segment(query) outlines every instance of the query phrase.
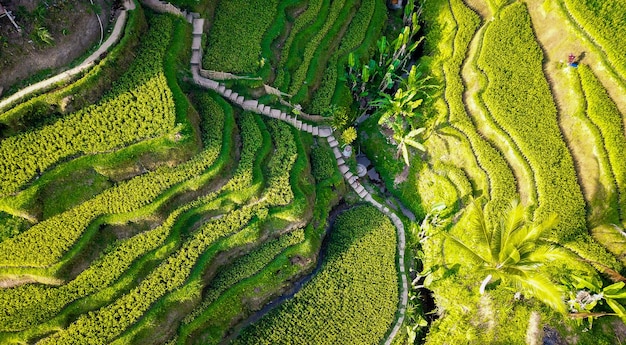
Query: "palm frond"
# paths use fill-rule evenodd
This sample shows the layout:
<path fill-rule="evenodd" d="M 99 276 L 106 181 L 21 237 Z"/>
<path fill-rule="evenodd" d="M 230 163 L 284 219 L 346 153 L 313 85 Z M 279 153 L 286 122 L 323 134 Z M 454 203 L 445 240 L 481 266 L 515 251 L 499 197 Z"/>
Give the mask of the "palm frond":
<path fill-rule="evenodd" d="M 524 241 L 536 241 L 543 237 L 546 233 L 554 228 L 558 223 L 558 215 L 554 213 L 542 222 L 538 224 L 533 225 L 528 232 L 525 237 Z"/>
<path fill-rule="evenodd" d="M 470 221 L 471 226 L 473 231 L 478 232 L 482 237 L 484 242 L 487 246 L 491 258 L 494 259 L 494 255 L 491 246 L 492 238 L 492 234 L 487 227 L 485 220 L 485 216 L 482 208 L 480 204 L 475 200 L 472 204 L 473 209 L 472 214 Z"/>
<path fill-rule="evenodd" d="M 491 261 L 486 259 L 479 254 L 475 251 L 473 250 L 460 240 L 455 237 L 444 231 L 440 232 L 448 239 L 458 248 L 462 250 L 468 254 L 475 262 L 482 263 L 488 263 Z"/>
<path fill-rule="evenodd" d="M 513 276 L 510 277 L 526 292 L 530 294 L 555 310 L 563 314 L 567 314 L 567 307 L 563 299 L 563 287 L 557 285 L 552 282 L 545 276 L 541 274 L 532 274 L 534 275 L 529 275 L 524 278 Z"/>
<path fill-rule="evenodd" d="M 416 141 L 406 138 L 404 139 L 404 143 L 405 143 L 423 152 L 427 151 L 423 144 L 420 143 Z"/>

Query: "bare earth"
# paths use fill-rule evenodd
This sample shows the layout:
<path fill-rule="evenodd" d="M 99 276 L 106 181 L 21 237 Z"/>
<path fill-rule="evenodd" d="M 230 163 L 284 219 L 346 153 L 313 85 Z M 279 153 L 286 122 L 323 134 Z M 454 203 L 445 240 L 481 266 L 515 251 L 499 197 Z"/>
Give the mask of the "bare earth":
<path fill-rule="evenodd" d="M 90 5 L 89 1 L 74 0 L 66 2 L 64 9 L 72 9 L 61 13 L 61 9 L 53 7 L 58 1 L 48 1 L 50 7 L 46 12 L 46 18 L 43 25 L 47 28 L 54 39 L 54 43 L 51 47 L 34 42 L 31 36 L 32 28 L 31 20 L 19 16 L 19 7 L 23 6 L 27 11 L 34 9 L 36 2 L 31 0 L 2 1 L 1 3 L 15 14 L 17 23 L 24 28 L 21 34 L 16 31 L 7 18 L 0 18 L 0 36 L 5 43 L 0 48 L 0 89 L 6 89 L 15 83 L 45 69 L 60 70 L 85 53 L 100 40 L 100 24 Z M 106 33 L 110 18 L 111 0 L 94 0 L 94 4 L 100 8 L 100 16 Z"/>

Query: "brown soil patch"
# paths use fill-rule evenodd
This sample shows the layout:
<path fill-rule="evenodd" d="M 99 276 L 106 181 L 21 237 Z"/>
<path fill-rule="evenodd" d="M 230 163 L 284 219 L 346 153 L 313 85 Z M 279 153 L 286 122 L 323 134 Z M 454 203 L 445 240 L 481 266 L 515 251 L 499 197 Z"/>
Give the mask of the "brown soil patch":
<path fill-rule="evenodd" d="M 86 53 L 94 44 L 98 44 L 101 32 L 99 23 L 89 1 L 77 0 L 50 0 L 46 2 L 29 0 L 12 0 L 2 2 L 5 7 L 13 13 L 17 22 L 22 28 L 22 32 L 18 33 L 7 18 L 0 18 L 0 43 L 3 47 L 0 51 L 0 88 L 8 89 L 10 86 L 43 70 L 50 70 L 50 75 Z M 104 27 L 105 33 L 111 22 L 111 8 L 113 0 L 94 0 Z M 42 27 L 46 29 L 54 40 L 53 46 L 38 42 L 36 38 L 36 27 Z"/>

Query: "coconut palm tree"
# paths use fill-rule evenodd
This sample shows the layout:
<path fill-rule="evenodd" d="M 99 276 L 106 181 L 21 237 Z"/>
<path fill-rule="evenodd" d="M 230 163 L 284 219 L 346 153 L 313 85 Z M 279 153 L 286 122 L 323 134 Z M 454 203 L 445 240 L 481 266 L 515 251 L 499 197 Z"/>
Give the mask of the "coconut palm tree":
<path fill-rule="evenodd" d="M 477 272 L 485 276 L 480 288 L 480 294 L 484 293 L 485 286 L 492 280 L 500 279 L 504 282 L 513 283 L 526 294 L 534 296 L 557 311 L 565 314 L 567 309 L 562 296 L 564 292 L 562 287 L 551 282 L 548 276 L 537 268 L 554 259 L 567 259 L 566 254 L 557 248 L 546 244 L 542 240 L 547 233 L 557 225 L 557 216 L 553 214 L 541 223 L 530 223 L 524 218 L 525 208 L 514 200 L 505 217 L 491 228 L 487 224 L 482 207 L 476 201 L 472 205 L 471 223 L 466 232 L 475 236 L 477 241 L 477 245 L 468 245 L 458 238 L 446 232 L 442 232 L 447 239 L 476 263 L 474 267 Z"/>

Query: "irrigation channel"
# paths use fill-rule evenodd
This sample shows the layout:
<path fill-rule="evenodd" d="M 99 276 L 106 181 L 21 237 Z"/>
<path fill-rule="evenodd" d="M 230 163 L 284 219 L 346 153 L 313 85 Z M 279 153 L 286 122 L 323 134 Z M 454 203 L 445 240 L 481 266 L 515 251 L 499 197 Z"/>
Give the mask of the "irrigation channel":
<path fill-rule="evenodd" d="M 329 222 L 324 232 L 323 239 L 317 259 L 315 268 L 309 273 L 301 277 L 286 291 L 278 297 L 270 301 L 261 309 L 252 314 L 245 320 L 236 326 L 233 330 L 231 334 L 224 338 L 220 344 L 227 344 L 234 340 L 245 327 L 256 322 L 268 313 L 288 300 L 292 298 L 319 272 L 326 257 L 328 249 L 328 245 L 330 240 L 330 232 L 334 226 L 335 221 L 337 216 L 355 206 L 351 207 L 342 201 L 338 205 L 334 207 L 329 216 Z"/>

